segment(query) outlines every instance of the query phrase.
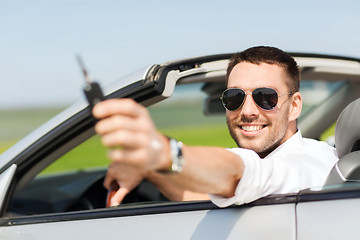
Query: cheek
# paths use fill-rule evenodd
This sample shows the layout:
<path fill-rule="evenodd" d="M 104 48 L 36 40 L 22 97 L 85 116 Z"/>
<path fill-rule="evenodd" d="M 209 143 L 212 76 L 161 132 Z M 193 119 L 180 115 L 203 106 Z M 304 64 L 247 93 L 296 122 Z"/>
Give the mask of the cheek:
<path fill-rule="evenodd" d="M 232 113 L 227 113 L 226 116 L 226 123 L 230 131 L 231 130 L 235 127 L 233 126 L 236 121 L 237 115 L 236 115 L 231 112 Z"/>
<path fill-rule="evenodd" d="M 280 126 L 284 124 L 284 121 L 288 119 L 289 115 L 289 107 L 284 105 L 282 105 L 280 109 L 277 105 L 273 110 L 263 113 L 262 116 L 269 121 L 270 125 Z"/>
<path fill-rule="evenodd" d="M 276 131 L 281 132 L 285 132 L 287 130 L 289 122 L 289 114 L 288 109 L 284 109 L 284 111 L 280 111 L 277 116 L 275 120 L 275 117 L 272 121 L 273 124 L 276 129 Z"/>
<path fill-rule="evenodd" d="M 228 113 L 226 113 L 226 122 L 229 128 L 231 127 L 231 124 L 232 120 L 231 115 L 230 117 Z"/>
<path fill-rule="evenodd" d="M 229 122 L 231 122 L 239 116 L 239 111 L 227 111 L 226 109 L 226 120 Z"/>

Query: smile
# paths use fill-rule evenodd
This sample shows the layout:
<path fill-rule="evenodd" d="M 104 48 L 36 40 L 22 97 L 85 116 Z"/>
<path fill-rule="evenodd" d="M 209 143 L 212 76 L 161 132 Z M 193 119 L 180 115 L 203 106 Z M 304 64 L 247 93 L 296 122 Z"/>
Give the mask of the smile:
<path fill-rule="evenodd" d="M 247 132 L 255 132 L 260 130 L 264 128 L 267 125 L 245 125 L 241 126 L 241 129 Z"/>

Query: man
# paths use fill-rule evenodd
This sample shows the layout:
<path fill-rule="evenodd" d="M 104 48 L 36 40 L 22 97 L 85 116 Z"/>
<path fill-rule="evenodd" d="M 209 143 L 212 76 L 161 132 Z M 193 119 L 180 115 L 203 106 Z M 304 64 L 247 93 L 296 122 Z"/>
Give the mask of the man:
<path fill-rule="evenodd" d="M 226 110 L 226 117 L 229 130 L 239 148 L 231 149 L 212 147 L 188 146 L 169 139 L 157 131 L 146 109 L 142 106 L 129 99 L 115 99 L 102 102 L 96 105 L 93 111 L 94 116 L 100 119 L 95 128 L 97 133 L 101 135 L 103 144 L 110 148 L 109 157 L 112 161 L 107 174 L 104 185 L 108 188 L 113 180 L 117 181 L 120 187 L 113 200 L 113 205 L 120 203 L 124 196 L 143 179 L 147 178 L 157 186 L 170 200 L 182 200 L 205 199 L 209 193 L 212 201 L 219 206 L 224 207 L 233 204 L 247 203 L 270 194 L 294 193 L 305 188 L 323 185 L 329 172 L 337 160 L 336 151 L 325 143 L 303 138 L 297 128 L 297 120 L 302 108 L 302 99 L 299 90 L 299 72 L 296 61 L 284 52 L 274 47 L 254 47 L 234 55 L 229 64 L 227 71 L 227 90 L 223 93 L 222 100 Z M 170 169 L 176 173 L 169 173 Z"/>

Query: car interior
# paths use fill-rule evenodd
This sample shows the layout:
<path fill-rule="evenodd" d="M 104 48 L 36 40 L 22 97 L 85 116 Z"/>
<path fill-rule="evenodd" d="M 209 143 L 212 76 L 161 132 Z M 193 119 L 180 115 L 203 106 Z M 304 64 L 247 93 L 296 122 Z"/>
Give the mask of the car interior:
<path fill-rule="evenodd" d="M 325 185 L 340 184 L 350 182 L 360 182 L 360 120 L 360 97 L 358 99 L 349 104 L 341 113 L 338 120 L 336 124 L 335 133 L 335 141 L 337 153 L 339 157 L 339 160 L 330 173 Z"/>

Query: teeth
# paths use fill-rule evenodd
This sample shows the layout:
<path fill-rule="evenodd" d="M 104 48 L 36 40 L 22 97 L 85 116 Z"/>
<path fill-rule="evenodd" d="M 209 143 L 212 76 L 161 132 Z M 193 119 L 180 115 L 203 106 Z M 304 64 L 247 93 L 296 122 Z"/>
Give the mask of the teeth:
<path fill-rule="evenodd" d="M 251 125 L 252 126 L 241 126 L 242 129 L 248 132 L 251 132 L 258 131 L 264 127 L 260 125 L 255 126 Z"/>

